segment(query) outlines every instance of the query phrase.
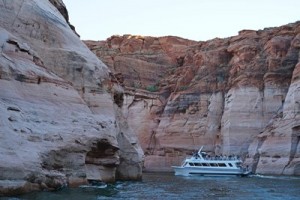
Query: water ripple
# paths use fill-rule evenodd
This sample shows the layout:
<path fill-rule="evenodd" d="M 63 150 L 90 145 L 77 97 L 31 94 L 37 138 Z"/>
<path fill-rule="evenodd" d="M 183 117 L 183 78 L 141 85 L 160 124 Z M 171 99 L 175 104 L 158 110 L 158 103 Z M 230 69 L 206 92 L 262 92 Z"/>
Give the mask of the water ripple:
<path fill-rule="evenodd" d="M 300 195 L 300 177 L 274 176 L 270 176 L 254 175 L 250 177 L 205 177 L 201 176 L 189 177 L 185 177 L 175 176 L 169 173 L 148 173 L 143 175 L 143 181 L 137 181 L 119 182 L 112 184 L 84 185 L 78 188 L 65 188 L 59 191 L 53 192 L 40 192 L 32 193 L 16 197 L 0 198 L 2 200 L 88 200 L 109 200 L 113 199 L 146 200 L 166 199 L 170 200 L 185 199 L 191 200 L 202 199 L 208 200 L 221 199 L 219 200 L 244 199 L 279 199 L 298 200 Z"/>

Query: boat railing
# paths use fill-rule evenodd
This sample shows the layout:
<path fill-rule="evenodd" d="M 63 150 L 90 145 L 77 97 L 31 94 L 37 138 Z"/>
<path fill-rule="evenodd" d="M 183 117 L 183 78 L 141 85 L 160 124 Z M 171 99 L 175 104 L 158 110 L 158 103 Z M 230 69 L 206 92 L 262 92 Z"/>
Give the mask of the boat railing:
<path fill-rule="evenodd" d="M 224 161 L 229 160 L 231 161 L 240 160 L 240 157 L 238 156 L 208 156 L 204 157 L 201 157 L 205 160 L 217 160 Z"/>

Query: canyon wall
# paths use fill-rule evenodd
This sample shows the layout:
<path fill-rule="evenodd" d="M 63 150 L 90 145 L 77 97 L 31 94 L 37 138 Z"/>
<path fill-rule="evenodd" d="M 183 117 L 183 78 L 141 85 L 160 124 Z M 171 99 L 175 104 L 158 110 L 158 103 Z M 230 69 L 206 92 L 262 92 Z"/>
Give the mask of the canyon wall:
<path fill-rule="evenodd" d="M 0 0 L 0 9 L 0 123 L 0 195 L 8 195 L 40 190 L 51 190 L 66 186 L 75 186 L 86 183 L 90 180 L 104 181 L 109 182 L 117 180 L 135 180 L 140 179 L 142 174 L 143 152 L 137 141 L 137 138 L 128 125 L 118 104 L 124 92 L 112 77 L 109 69 L 91 52 L 70 27 L 63 2 L 59 0 L 12 0 L 8 1 Z"/>
<path fill-rule="evenodd" d="M 255 173 L 274 174 L 299 175 L 300 164 L 299 129 L 299 83 L 299 50 L 300 22 L 283 26 L 256 31 L 252 30 L 243 30 L 236 36 L 222 39 L 218 38 L 202 42 L 197 42 L 176 37 L 168 36 L 159 38 L 127 35 L 121 36 L 113 36 L 104 41 L 84 41 L 87 45 L 111 70 L 118 81 L 125 89 L 124 99 L 121 106 L 130 126 L 135 132 L 145 153 L 144 171 L 170 171 L 172 165 L 178 165 L 186 155 L 189 155 L 203 145 L 205 150 L 211 154 L 239 154 L 252 169 Z"/>

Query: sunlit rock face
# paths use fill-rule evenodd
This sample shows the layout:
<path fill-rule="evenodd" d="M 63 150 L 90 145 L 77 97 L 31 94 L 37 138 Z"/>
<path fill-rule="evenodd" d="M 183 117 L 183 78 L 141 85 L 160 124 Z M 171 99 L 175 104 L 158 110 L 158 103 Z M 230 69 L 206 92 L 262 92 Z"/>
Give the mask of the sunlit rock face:
<path fill-rule="evenodd" d="M 9 1 L 0 1 L 0 110 L 0 195 L 10 195 L 39 190 L 51 190 L 66 186 L 77 186 L 81 184 L 85 184 L 90 180 L 94 180 L 110 182 L 117 180 L 140 179 L 142 170 L 143 154 L 136 137 L 126 122 L 118 105 L 123 94 L 123 90 L 116 84 L 107 67 L 83 44 L 57 9 L 47 0 L 13 0 Z"/>
<path fill-rule="evenodd" d="M 185 156 L 189 155 L 203 145 L 204 150 L 212 154 L 239 154 L 257 173 L 284 174 L 299 175 L 299 121 L 297 113 L 299 97 L 298 93 L 299 71 L 299 44 L 300 22 L 275 28 L 267 28 L 259 31 L 243 30 L 236 36 L 222 39 L 218 38 L 203 42 L 197 42 L 171 36 L 158 38 L 126 35 L 122 36 L 113 36 L 105 41 L 85 41 L 89 48 L 104 62 L 109 66 L 119 83 L 125 86 L 125 95 L 122 108 L 130 126 L 136 133 L 146 154 L 144 166 L 146 170 L 171 171 L 170 166 L 179 164 Z"/>
<path fill-rule="evenodd" d="M 295 60 L 298 60 L 294 68 L 287 94 L 283 100 L 283 105 L 274 117 L 269 122 L 262 132 L 251 145 L 249 149 L 250 158 L 246 160 L 253 163 L 257 173 L 293 175 L 300 175 L 300 148 L 299 144 L 300 138 L 300 93 L 299 70 L 300 72 L 299 55 L 300 41 L 299 26 L 296 26 L 294 31 L 298 33 L 289 43 L 291 49 L 293 49 L 296 55 Z M 282 57 L 282 54 L 277 57 Z"/>

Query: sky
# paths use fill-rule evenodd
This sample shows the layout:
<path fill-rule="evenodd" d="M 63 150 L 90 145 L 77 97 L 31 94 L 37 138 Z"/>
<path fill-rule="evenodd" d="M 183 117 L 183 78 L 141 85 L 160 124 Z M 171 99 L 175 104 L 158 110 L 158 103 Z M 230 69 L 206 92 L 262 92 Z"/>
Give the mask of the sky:
<path fill-rule="evenodd" d="M 300 20 L 300 0 L 83 0 L 63 0 L 69 12 L 70 23 L 74 25 L 82 40 L 105 40 L 113 35 L 122 35 L 126 34 L 157 37 L 170 35 L 198 41 L 204 41 L 218 37 L 222 38 L 237 35 L 239 30 L 248 29 L 257 30 L 271 27 L 280 26 Z"/>

